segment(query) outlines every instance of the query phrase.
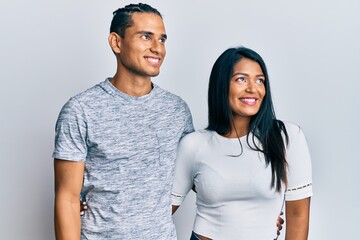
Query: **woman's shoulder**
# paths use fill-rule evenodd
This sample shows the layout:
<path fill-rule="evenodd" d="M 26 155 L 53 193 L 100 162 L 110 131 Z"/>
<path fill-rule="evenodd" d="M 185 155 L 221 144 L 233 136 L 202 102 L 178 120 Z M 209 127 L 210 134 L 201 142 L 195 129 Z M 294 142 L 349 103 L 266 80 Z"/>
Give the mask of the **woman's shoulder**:
<path fill-rule="evenodd" d="M 303 145 L 305 146 L 307 143 L 305 135 L 301 127 L 297 124 L 290 122 L 285 121 L 283 122 L 288 136 L 289 142 L 288 148 L 292 146 Z"/>
<path fill-rule="evenodd" d="M 192 154 L 193 155 L 199 152 L 203 147 L 207 145 L 212 134 L 212 132 L 207 130 L 198 130 L 196 131 L 188 134 L 182 138 L 179 144 L 179 152 L 184 153 Z"/>
<path fill-rule="evenodd" d="M 190 133 L 183 137 L 181 141 L 190 142 L 195 142 L 202 141 L 207 139 L 212 136 L 212 131 L 206 130 L 207 129 L 203 129 L 201 130 L 197 130 L 191 133 Z"/>
<path fill-rule="evenodd" d="M 292 122 L 286 121 L 282 121 L 289 136 L 295 135 L 301 133 L 302 131 L 301 127 L 297 124 Z"/>

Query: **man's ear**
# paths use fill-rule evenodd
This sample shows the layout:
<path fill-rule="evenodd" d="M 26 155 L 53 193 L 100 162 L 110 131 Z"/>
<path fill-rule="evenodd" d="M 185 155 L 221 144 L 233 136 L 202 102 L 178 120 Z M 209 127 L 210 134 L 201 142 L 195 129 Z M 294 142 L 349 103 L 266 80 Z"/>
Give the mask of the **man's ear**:
<path fill-rule="evenodd" d="M 110 47 L 111 47 L 114 53 L 120 53 L 121 45 L 121 40 L 122 38 L 116 33 L 115 32 L 111 32 L 109 35 L 108 39 Z"/>

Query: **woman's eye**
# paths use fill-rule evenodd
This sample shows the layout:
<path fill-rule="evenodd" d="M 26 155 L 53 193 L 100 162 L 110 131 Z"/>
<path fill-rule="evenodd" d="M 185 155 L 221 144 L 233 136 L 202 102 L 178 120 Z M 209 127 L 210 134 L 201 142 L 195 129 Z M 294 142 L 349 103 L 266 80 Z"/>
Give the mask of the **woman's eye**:
<path fill-rule="evenodd" d="M 264 79 L 260 78 L 259 79 L 258 78 L 256 82 L 259 83 L 263 84 L 265 81 Z"/>
<path fill-rule="evenodd" d="M 244 77 L 240 77 L 235 80 L 238 82 L 246 82 L 246 79 Z"/>

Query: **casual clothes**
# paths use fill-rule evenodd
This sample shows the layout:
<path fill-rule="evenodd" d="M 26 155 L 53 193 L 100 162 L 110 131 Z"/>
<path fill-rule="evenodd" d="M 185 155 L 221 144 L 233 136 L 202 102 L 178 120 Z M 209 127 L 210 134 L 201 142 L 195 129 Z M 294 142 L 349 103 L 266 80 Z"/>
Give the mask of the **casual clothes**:
<path fill-rule="evenodd" d="M 277 234 L 276 220 L 282 209 L 284 200 L 294 200 L 303 199 L 312 195 L 312 185 L 311 161 L 306 140 L 302 131 L 299 127 L 289 123 L 285 123 L 289 138 L 289 144 L 286 149 L 286 157 L 288 164 L 288 185 L 286 192 L 283 185 L 281 194 L 271 187 L 271 165 L 266 166 L 264 155 L 260 152 L 250 149 L 245 136 L 240 138 L 243 150 L 242 154 L 237 157 L 231 157 L 242 153 L 238 138 L 226 138 L 213 131 L 202 130 L 188 135 L 182 139 L 179 145 L 177 157 L 175 179 L 173 189 L 173 205 L 179 205 L 195 183 L 197 193 L 196 202 L 197 207 L 194 228 L 195 233 L 217 240 L 228 239 L 248 239 L 267 240 L 276 238 Z M 254 147 L 253 143 L 249 142 Z"/>
<path fill-rule="evenodd" d="M 138 97 L 126 95 L 114 87 L 108 79 L 103 82 L 70 99 L 61 110 L 56 126 L 55 150 L 52 156 L 57 159 L 85 162 L 84 180 L 82 192 L 82 198 L 86 199 L 89 208 L 81 218 L 81 239 L 162 239 L 167 240 L 176 238 L 176 233 L 171 214 L 171 188 L 173 180 L 177 145 L 181 137 L 193 131 L 192 119 L 188 106 L 181 98 L 162 89 L 154 84 L 151 92 L 144 96 Z"/>

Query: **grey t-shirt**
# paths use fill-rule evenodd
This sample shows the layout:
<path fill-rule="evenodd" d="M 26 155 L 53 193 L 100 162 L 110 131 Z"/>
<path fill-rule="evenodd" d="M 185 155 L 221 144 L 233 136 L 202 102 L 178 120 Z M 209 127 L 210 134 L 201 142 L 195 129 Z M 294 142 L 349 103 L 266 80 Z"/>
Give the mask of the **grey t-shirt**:
<path fill-rule="evenodd" d="M 154 84 L 151 92 L 145 96 L 137 97 L 126 95 L 114 87 L 108 79 L 70 99 L 64 106 L 60 112 L 56 126 L 55 148 L 53 157 L 58 159 L 85 162 L 84 182 L 81 196 L 88 202 L 89 208 L 82 217 L 81 239 L 176 239 L 176 233 L 171 214 L 171 193 L 177 145 L 181 137 L 193 131 L 192 119 L 188 106 L 181 98 L 162 89 Z"/>

